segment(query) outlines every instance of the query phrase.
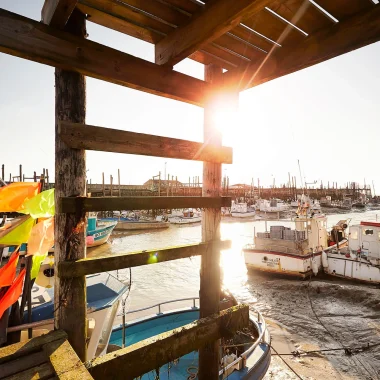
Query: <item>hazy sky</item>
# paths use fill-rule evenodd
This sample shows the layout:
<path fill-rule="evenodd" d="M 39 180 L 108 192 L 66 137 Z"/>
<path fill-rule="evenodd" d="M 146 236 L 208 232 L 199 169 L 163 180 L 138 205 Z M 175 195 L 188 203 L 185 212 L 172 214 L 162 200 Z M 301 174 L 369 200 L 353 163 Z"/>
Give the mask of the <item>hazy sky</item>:
<path fill-rule="evenodd" d="M 297 159 L 300 159 L 303 175 L 309 183 L 314 180 L 335 181 L 342 185 L 348 181 L 374 181 L 380 193 L 379 146 L 380 109 L 378 105 L 380 82 L 379 68 L 380 60 L 380 44 L 376 43 L 356 51 L 246 91 L 240 95 L 239 109 L 235 119 L 224 132 L 224 144 L 234 148 L 234 164 L 223 166 L 223 172 L 230 177 L 230 183 L 243 182 L 250 183 L 252 177 L 260 179 L 262 184 L 270 185 L 275 177 L 277 184 L 286 182 L 289 171 L 299 179 Z M 54 68 L 0 53 L 0 164 L 5 164 L 6 176 L 18 174 L 18 164 L 23 164 L 24 174 L 31 175 L 35 170 L 39 173 L 46 167 L 52 175 L 54 171 Z M 87 124 L 199 141 L 203 138 L 203 110 L 198 107 L 148 94 L 87 77 Z M 166 161 L 168 175 L 177 175 L 179 180 L 187 181 L 189 176 L 202 176 L 202 163 L 97 152 L 87 152 L 87 165 L 92 182 L 101 182 L 101 173 L 105 171 L 106 179 L 111 174 L 117 179 L 117 168 L 121 169 L 121 181 L 125 184 L 141 184 L 160 171 L 164 173 Z M 90 39 L 148 60 L 154 61 L 154 46 L 89 22 L 87 28 Z M 43 0 L 0 0 L 0 7 L 39 21 Z M 176 70 L 203 79 L 203 65 L 186 59 L 176 66 Z"/>

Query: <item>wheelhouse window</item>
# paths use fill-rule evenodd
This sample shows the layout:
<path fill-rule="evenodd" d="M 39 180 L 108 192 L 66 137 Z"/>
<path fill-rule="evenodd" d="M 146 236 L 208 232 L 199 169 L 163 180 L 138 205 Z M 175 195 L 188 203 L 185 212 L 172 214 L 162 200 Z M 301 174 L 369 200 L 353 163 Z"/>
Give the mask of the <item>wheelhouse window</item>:
<path fill-rule="evenodd" d="M 373 235 L 373 229 L 363 229 L 363 235 Z"/>

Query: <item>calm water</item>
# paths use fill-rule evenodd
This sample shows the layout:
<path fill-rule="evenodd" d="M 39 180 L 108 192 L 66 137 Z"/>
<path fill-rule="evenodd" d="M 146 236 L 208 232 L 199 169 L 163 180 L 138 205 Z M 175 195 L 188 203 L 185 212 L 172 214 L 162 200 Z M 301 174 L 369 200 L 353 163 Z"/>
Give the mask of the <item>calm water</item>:
<path fill-rule="evenodd" d="M 380 302 L 379 291 L 372 286 L 319 277 L 315 278 L 308 289 L 308 282 L 254 272 L 247 272 L 241 250 L 245 244 L 252 242 L 254 231 L 265 231 L 265 221 L 243 221 L 230 219 L 222 221 L 221 232 L 222 238 L 232 240 L 232 249 L 222 252 L 221 264 L 224 286 L 231 291 L 239 301 L 244 302 L 259 309 L 268 318 L 273 338 L 273 344 L 282 352 L 300 347 L 326 348 L 339 347 L 339 342 L 348 345 L 371 342 L 380 342 Z M 200 258 L 196 257 L 131 269 L 133 286 L 130 296 L 130 310 L 155 304 L 161 302 L 186 297 L 197 297 L 199 290 L 199 278 Z M 111 252 L 117 253 L 201 242 L 201 229 L 200 225 L 179 226 L 171 225 L 169 229 L 149 232 L 137 232 L 112 238 L 110 245 Z M 315 359 L 314 366 L 319 366 L 324 379 L 335 378 L 370 379 L 380 378 L 380 348 L 350 357 L 337 353 L 327 355 L 329 363 Z M 380 220 L 380 211 L 369 211 L 363 213 L 335 214 L 327 216 L 330 227 L 341 219 L 351 219 L 350 224 L 354 224 L 362 220 Z M 295 377 L 281 366 L 276 357 L 267 377 L 273 379 L 290 379 Z M 311 361 L 309 368 L 306 360 L 288 359 L 305 374 L 302 378 L 320 378 Z M 318 323 L 311 309 L 307 291 L 316 312 L 331 331 L 331 335 Z M 267 222 L 269 226 L 284 222 Z"/>

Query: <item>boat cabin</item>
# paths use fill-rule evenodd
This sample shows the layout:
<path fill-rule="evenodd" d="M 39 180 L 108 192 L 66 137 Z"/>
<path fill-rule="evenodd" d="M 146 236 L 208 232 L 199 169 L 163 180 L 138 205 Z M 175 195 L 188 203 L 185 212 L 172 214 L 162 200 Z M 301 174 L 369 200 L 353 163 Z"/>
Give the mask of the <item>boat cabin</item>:
<path fill-rule="evenodd" d="M 350 251 L 356 253 L 354 254 L 360 253 L 360 255 L 365 257 L 376 266 L 380 264 L 380 222 L 368 222 L 362 221 L 360 224 L 350 227 L 349 234 L 349 247 Z"/>

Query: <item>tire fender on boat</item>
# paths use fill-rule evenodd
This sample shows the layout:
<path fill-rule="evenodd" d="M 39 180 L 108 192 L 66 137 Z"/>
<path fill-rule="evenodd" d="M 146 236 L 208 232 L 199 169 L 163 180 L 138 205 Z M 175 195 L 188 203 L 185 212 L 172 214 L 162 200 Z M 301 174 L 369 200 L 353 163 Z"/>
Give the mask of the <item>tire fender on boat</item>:
<path fill-rule="evenodd" d="M 318 267 L 317 260 L 314 258 L 313 258 L 311 263 L 312 271 L 315 276 L 318 274 Z"/>
<path fill-rule="evenodd" d="M 328 260 L 327 253 L 324 251 L 322 251 L 322 265 L 324 269 L 327 269 L 328 267 Z"/>

